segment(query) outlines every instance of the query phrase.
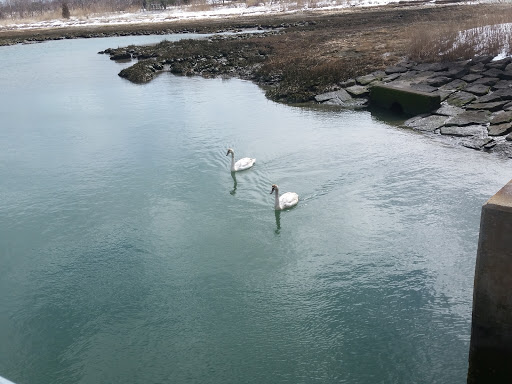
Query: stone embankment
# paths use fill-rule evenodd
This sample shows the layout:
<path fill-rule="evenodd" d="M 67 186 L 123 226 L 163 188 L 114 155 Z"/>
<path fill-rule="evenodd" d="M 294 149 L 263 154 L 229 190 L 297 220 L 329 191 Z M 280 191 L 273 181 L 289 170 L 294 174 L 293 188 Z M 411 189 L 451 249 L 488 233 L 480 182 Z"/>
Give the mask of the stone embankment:
<path fill-rule="evenodd" d="M 350 80 L 340 85 L 341 89 L 319 95 L 314 98 L 318 103 L 344 106 L 350 108 L 369 105 L 369 97 L 372 86 L 379 84 L 391 85 L 396 87 L 440 95 L 441 107 L 429 113 L 412 117 L 404 121 L 403 126 L 424 132 L 446 136 L 466 147 L 478 150 L 491 151 L 512 158 L 512 57 L 493 61 L 491 57 L 477 57 L 468 61 L 445 63 L 418 64 L 413 62 L 404 62 L 392 67 Z"/>

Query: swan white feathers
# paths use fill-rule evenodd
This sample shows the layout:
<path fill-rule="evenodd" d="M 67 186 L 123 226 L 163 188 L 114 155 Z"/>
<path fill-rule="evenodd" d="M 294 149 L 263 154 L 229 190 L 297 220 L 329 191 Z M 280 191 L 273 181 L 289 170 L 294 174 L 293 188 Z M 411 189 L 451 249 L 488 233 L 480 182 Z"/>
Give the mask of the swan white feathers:
<path fill-rule="evenodd" d="M 227 157 L 230 153 L 232 158 L 231 163 L 231 172 L 243 171 L 244 170 L 251 168 L 254 164 L 256 160 L 257 159 L 250 158 L 248 157 L 242 158 L 235 162 L 233 149 L 229 148 L 226 155 Z"/>
<path fill-rule="evenodd" d="M 271 194 L 275 191 L 275 210 L 282 210 L 290 208 L 298 204 L 299 198 L 298 194 L 294 192 L 287 192 L 279 196 L 279 187 L 273 183 L 272 187 Z"/>

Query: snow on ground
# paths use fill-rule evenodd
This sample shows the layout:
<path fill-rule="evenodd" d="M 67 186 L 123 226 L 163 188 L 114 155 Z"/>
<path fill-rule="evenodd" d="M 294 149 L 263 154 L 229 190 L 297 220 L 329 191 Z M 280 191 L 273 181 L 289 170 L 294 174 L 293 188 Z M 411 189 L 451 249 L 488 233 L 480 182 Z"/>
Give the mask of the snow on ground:
<path fill-rule="evenodd" d="M 169 7 L 165 10 L 149 11 L 141 11 L 134 13 L 119 13 L 100 15 L 94 15 L 87 17 L 71 17 L 67 20 L 63 19 L 48 20 L 28 23 L 15 23 L 0 25 L 0 30 L 20 30 L 46 28 L 94 26 L 108 25 L 139 24 L 165 22 L 176 20 L 191 20 L 209 18 L 219 18 L 238 17 L 286 13 L 293 13 L 305 11 L 342 9 L 352 7 L 369 7 L 396 3 L 401 0 L 329 0 L 319 1 L 312 0 L 304 2 L 301 6 L 292 2 L 288 3 L 274 2 L 262 3 L 256 6 L 248 6 L 244 3 L 234 3 L 228 2 L 224 5 L 216 5 L 205 11 L 195 11 L 192 6 Z M 435 4 L 435 0 L 430 1 Z"/>
<path fill-rule="evenodd" d="M 4 21 L 0 22 L 0 30 L 23 30 L 68 27 L 82 27 L 108 25 L 144 24 L 182 20 L 194 20 L 210 18 L 225 18 L 276 14 L 295 13 L 306 11 L 319 11 L 340 10 L 355 7 L 371 7 L 397 3 L 404 0 L 276 0 L 261 3 L 255 6 L 249 6 L 245 3 L 225 0 L 224 4 L 212 4 L 210 9 L 198 11 L 194 5 L 169 7 L 165 10 L 141 10 L 133 13 L 123 12 L 76 17 L 72 16 L 68 19 L 58 19 L 28 22 L 15 22 L 11 23 Z M 512 2 L 512 0 L 467 0 L 458 4 L 490 3 L 503 1 Z M 417 1 L 419 5 L 436 6 L 436 0 L 405 0 L 409 3 Z"/>
<path fill-rule="evenodd" d="M 458 46 L 463 46 L 466 44 L 474 47 L 477 53 L 489 51 L 489 46 L 494 46 L 502 51 L 492 60 L 499 60 L 512 55 L 512 47 L 509 45 L 512 40 L 512 23 L 505 23 L 503 24 L 489 25 L 470 29 L 459 32 L 457 37 L 453 45 L 453 49 L 457 49 Z"/>

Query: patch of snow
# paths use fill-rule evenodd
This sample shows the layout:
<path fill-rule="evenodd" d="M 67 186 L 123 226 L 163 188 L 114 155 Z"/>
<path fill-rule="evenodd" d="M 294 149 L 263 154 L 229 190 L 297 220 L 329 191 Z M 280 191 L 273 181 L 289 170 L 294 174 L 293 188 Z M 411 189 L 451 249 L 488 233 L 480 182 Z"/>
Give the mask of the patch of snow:
<path fill-rule="evenodd" d="M 487 25 L 458 32 L 458 36 L 452 46 L 448 50 L 454 50 L 465 45 L 472 46 L 474 47 L 477 54 L 487 54 L 487 52 L 491 51 L 501 50 L 494 58 L 493 61 L 503 59 L 510 56 L 512 49 L 509 44 L 512 39 L 512 23 L 505 23 L 503 24 Z"/>
<path fill-rule="evenodd" d="M 154 11 L 150 10 L 141 10 L 135 13 L 121 12 L 103 15 L 94 15 L 84 18 L 71 17 L 67 19 L 58 19 L 27 23 L 15 23 L 0 25 L 0 30 L 16 30 L 39 29 L 69 27 L 82 27 L 107 25 L 147 24 L 180 20 L 195 20 L 209 18 L 222 18 L 252 16 L 271 14 L 298 13 L 303 11 L 330 10 L 342 9 L 352 7 L 369 7 L 380 6 L 398 2 L 401 0 L 325 0 L 311 4 L 311 2 L 299 7 L 297 3 L 261 3 L 257 6 L 248 6 L 242 3 L 227 3 L 223 6 L 218 5 L 204 11 L 195 11 L 192 6 L 169 7 L 165 10 Z"/>

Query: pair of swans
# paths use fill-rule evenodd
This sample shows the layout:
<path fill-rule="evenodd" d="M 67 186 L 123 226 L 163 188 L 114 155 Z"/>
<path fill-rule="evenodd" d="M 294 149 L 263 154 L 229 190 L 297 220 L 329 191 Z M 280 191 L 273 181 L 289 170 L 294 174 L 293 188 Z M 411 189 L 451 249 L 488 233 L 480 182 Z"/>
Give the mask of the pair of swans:
<path fill-rule="evenodd" d="M 273 183 L 270 194 L 275 193 L 275 201 L 274 206 L 276 211 L 281 210 L 287 209 L 297 205 L 299 198 L 297 193 L 293 192 L 287 192 L 279 196 L 279 187 Z M 231 153 L 231 172 L 236 172 L 246 170 L 252 167 L 257 159 L 246 157 L 241 159 L 235 162 L 233 149 L 229 148 L 226 155 L 227 156 Z"/>

